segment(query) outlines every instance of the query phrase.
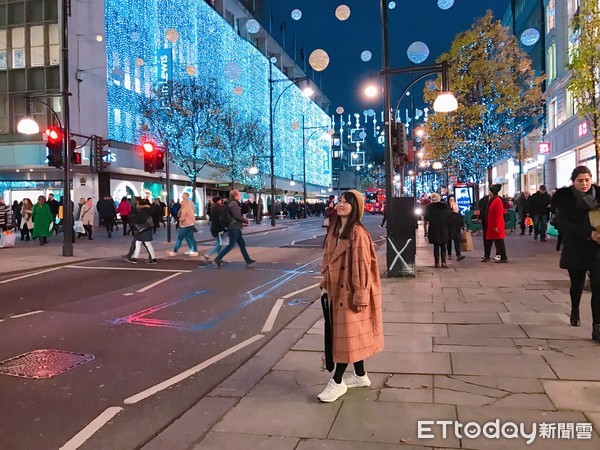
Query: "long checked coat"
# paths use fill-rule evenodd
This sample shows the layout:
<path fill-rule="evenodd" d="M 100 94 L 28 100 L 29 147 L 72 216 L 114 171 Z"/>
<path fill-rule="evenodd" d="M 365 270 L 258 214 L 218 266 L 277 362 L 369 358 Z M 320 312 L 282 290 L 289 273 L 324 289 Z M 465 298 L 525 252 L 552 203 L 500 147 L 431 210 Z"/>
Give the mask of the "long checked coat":
<path fill-rule="evenodd" d="M 333 360 L 337 363 L 351 363 L 363 360 L 382 350 L 384 346 L 381 291 L 379 271 L 373 243 L 367 230 L 362 225 L 356 224 L 349 239 L 340 239 L 332 232 L 328 233 L 325 244 L 322 266 L 323 277 L 320 286 L 326 289 L 333 313 Z M 363 305 L 368 307 L 359 312 L 355 309 L 357 305 Z"/>

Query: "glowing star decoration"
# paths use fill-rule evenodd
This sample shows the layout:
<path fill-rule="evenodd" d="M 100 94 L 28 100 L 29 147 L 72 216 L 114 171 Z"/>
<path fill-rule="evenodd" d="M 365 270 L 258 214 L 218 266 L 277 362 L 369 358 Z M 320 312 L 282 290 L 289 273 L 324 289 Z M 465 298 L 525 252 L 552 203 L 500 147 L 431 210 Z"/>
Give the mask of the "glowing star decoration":
<path fill-rule="evenodd" d="M 429 55 L 429 50 L 428 46 L 424 43 L 420 41 L 416 41 L 409 46 L 407 50 L 407 55 L 410 61 L 416 64 L 419 64 L 425 61 Z"/>
<path fill-rule="evenodd" d="M 336 108 L 336 113 L 341 115 L 342 114 L 344 113 L 344 108 L 340 106 Z"/>
<path fill-rule="evenodd" d="M 443 10 L 447 10 L 451 8 L 453 6 L 454 2 L 454 0 L 438 0 L 437 4 L 439 8 Z"/>
<path fill-rule="evenodd" d="M 372 57 L 372 53 L 368 50 L 366 50 L 362 52 L 360 56 L 362 61 L 366 62 L 370 61 Z"/>
<path fill-rule="evenodd" d="M 335 15 L 338 20 L 343 21 L 347 20 L 349 18 L 351 13 L 350 9 L 347 5 L 341 4 L 343 5 L 338 6 L 335 11 Z"/>
<path fill-rule="evenodd" d="M 251 34 L 256 34 L 260 29 L 260 25 L 258 21 L 254 19 L 251 19 L 246 22 L 245 27 L 248 33 Z"/>
<path fill-rule="evenodd" d="M 302 11 L 299 9 L 295 9 L 291 12 L 291 16 L 293 20 L 297 21 L 301 19 L 302 17 Z"/>
<path fill-rule="evenodd" d="M 536 29 L 532 28 L 530 28 L 523 31 L 520 37 L 521 43 L 526 46 L 531 46 L 537 43 L 540 37 L 540 33 Z"/>
<path fill-rule="evenodd" d="M 239 96 L 242 95 L 243 91 L 243 88 L 241 86 L 237 86 L 236 88 L 235 86 L 234 93 Z"/>
<path fill-rule="evenodd" d="M 197 70 L 195 66 L 191 65 L 188 65 L 186 68 L 186 73 L 191 76 L 193 76 L 197 74 Z"/>
<path fill-rule="evenodd" d="M 136 58 L 135 63 L 136 65 L 141 67 L 142 66 L 144 65 L 144 61 L 143 58 L 138 58 L 140 57 Z"/>
<path fill-rule="evenodd" d="M 391 0 L 388 4 L 388 8 L 391 10 L 395 9 L 396 5 L 396 2 L 392 1 Z"/>
<path fill-rule="evenodd" d="M 227 79 L 234 81 L 239 79 L 241 75 L 241 68 L 238 63 L 234 62 L 227 62 L 229 63 L 225 64 L 224 73 Z"/>
<path fill-rule="evenodd" d="M 173 43 L 179 40 L 179 33 L 176 29 L 172 28 L 168 28 L 165 32 L 165 36 L 168 41 Z"/>
<path fill-rule="evenodd" d="M 330 60 L 327 52 L 322 49 L 316 49 L 310 54 L 309 59 L 309 64 L 315 71 L 319 72 L 325 70 L 329 64 Z"/>

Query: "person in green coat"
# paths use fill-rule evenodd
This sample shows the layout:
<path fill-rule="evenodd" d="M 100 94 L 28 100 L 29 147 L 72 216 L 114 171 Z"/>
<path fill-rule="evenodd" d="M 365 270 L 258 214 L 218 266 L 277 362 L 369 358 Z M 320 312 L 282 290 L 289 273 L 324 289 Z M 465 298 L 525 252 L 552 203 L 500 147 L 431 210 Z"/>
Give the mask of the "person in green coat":
<path fill-rule="evenodd" d="M 53 234 L 50 226 L 52 222 L 52 215 L 49 206 L 46 202 L 46 198 L 42 195 L 38 197 L 38 202 L 33 207 L 32 219 L 34 223 L 33 232 L 34 238 L 38 237 L 41 245 L 48 244 L 48 238 Z"/>

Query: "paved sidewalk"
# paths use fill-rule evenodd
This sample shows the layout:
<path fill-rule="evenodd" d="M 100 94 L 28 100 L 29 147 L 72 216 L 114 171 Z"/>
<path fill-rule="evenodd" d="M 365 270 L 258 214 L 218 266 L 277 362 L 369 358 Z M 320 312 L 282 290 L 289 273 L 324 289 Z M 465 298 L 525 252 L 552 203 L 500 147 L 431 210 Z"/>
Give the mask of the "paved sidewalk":
<path fill-rule="evenodd" d="M 334 403 L 321 404 L 316 397 L 331 376 L 320 369 L 323 344 L 323 327 L 319 301 L 314 304 L 276 336 L 246 364 L 149 443 L 143 449 L 339 449 L 470 448 L 493 449 L 537 448 L 550 449 L 600 449 L 597 431 L 589 432 L 590 440 L 576 439 L 585 436 L 586 427 L 576 430 L 576 423 L 592 423 L 595 430 L 600 430 L 600 371 L 598 367 L 599 345 L 590 339 L 589 292 L 583 295 L 581 328 L 569 326 L 568 280 L 564 271 L 558 269 L 558 254 L 554 249 L 555 241 L 535 242 L 528 236 L 510 235 L 507 239 L 509 264 L 481 263 L 481 237 L 475 236 L 475 249 L 462 262 L 449 261 L 450 269 L 434 269 L 430 247 L 419 237 L 418 248 L 419 277 L 412 279 L 382 279 L 386 349 L 364 363 L 373 383 L 370 388 L 351 391 Z M 533 445 L 526 445 L 526 438 L 498 439 L 457 437 L 451 427 L 445 439 L 440 425 L 432 426 L 432 439 L 417 439 L 417 420 L 448 420 L 483 424 L 498 419 L 501 426 L 507 422 L 524 423 L 527 434 L 537 424 L 537 436 Z M 548 429 L 558 437 L 560 423 L 565 423 L 562 437 L 572 433 L 572 439 L 541 439 L 539 426 L 554 424 Z"/>
<path fill-rule="evenodd" d="M 5 275 L 28 271 L 35 269 L 39 270 L 91 260 L 115 257 L 128 251 L 132 238 L 132 236 L 123 236 L 121 225 L 118 231 L 111 233 L 113 238 L 109 239 L 105 228 L 95 227 L 91 241 L 86 238 L 76 239 L 73 249 L 74 257 L 62 257 L 63 234 L 53 235 L 49 240 L 49 244 L 40 247 L 38 240 L 20 241 L 20 234 L 17 233 L 17 242 L 14 248 L 0 249 L 0 274 Z M 161 226 L 154 236 L 153 245 L 159 256 L 172 248 L 177 238 L 178 231 L 172 223 L 171 230 L 171 243 L 167 243 L 167 229 Z M 195 236 L 200 248 L 205 250 L 215 241 L 211 235 L 207 221 L 199 221 L 195 224 L 199 231 Z M 253 222 L 244 229 L 244 235 L 252 234 L 272 230 L 269 220 L 263 220 L 259 226 Z M 278 220 L 275 229 L 281 229 L 290 226 L 293 222 L 289 220 Z M 316 220 L 314 217 L 306 220 Z"/>

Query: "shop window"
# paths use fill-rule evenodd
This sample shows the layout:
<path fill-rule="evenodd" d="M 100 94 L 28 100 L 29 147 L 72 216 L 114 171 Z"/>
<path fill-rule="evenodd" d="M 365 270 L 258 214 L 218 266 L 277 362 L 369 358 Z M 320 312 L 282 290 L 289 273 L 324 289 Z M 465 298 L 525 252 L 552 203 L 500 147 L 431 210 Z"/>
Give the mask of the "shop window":
<path fill-rule="evenodd" d="M 59 35 L 58 24 L 50 24 L 48 27 L 48 33 L 49 55 L 49 65 L 58 65 L 60 61 Z"/>
<path fill-rule="evenodd" d="M 25 67 L 25 28 L 21 27 L 11 29 L 12 55 L 12 68 L 20 68 Z"/>
<path fill-rule="evenodd" d="M 7 33 L 5 29 L 1 30 L 0 31 L 0 70 L 4 70 L 7 69 L 7 44 L 6 39 Z"/>
<path fill-rule="evenodd" d="M 29 44 L 30 62 L 31 66 L 42 66 L 45 64 L 44 51 L 44 28 L 43 24 L 38 26 L 31 26 L 29 29 L 30 33 Z"/>

